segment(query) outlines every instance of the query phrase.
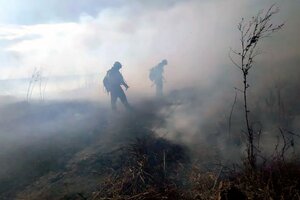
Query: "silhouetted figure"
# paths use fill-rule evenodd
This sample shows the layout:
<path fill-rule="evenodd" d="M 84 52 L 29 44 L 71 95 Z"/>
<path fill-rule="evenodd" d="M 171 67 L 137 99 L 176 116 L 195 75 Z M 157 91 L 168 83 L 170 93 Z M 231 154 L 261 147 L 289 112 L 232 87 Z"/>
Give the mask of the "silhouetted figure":
<path fill-rule="evenodd" d="M 166 58 L 159 63 L 159 64 L 154 67 L 150 69 L 149 79 L 155 84 L 156 88 L 156 96 L 158 97 L 162 97 L 163 93 L 163 83 L 164 79 L 163 75 L 164 71 L 164 66 L 168 64 Z"/>
<path fill-rule="evenodd" d="M 113 66 L 110 70 L 108 70 L 106 75 L 103 81 L 103 83 L 108 93 L 109 91 L 111 98 L 111 106 L 113 110 L 116 110 L 116 104 L 118 97 L 127 109 L 131 110 L 131 106 L 129 104 L 127 100 L 127 98 L 121 86 L 122 84 L 126 89 L 126 91 L 129 87 L 124 80 L 123 76 L 122 75 L 119 70 L 122 68 L 121 62 L 116 61 Z"/>

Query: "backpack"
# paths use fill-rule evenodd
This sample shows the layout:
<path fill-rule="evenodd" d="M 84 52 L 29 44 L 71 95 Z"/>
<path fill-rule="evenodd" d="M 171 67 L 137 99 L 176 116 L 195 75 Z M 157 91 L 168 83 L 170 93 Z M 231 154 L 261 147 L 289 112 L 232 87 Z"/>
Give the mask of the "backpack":
<path fill-rule="evenodd" d="M 156 68 L 154 67 L 150 69 L 149 78 L 152 82 L 155 81 L 156 77 Z"/>
<path fill-rule="evenodd" d="M 103 80 L 103 84 L 106 91 L 108 94 L 110 92 L 111 88 L 110 73 L 109 72 L 111 71 L 107 71 L 106 75 Z"/>

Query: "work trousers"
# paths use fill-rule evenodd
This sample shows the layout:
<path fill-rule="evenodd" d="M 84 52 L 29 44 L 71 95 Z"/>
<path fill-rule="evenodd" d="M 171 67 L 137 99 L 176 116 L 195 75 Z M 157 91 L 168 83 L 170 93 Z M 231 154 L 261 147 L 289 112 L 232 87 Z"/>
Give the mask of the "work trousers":
<path fill-rule="evenodd" d="M 110 92 L 111 98 L 111 106 L 113 110 L 116 110 L 116 103 L 118 98 L 120 99 L 124 106 L 128 109 L 130 109 L 131 108 L 127 100 L 127 98 L 122 88 L 120 87 L 122 86 L 118 86 L 113 88 L 112 88 Z"/>

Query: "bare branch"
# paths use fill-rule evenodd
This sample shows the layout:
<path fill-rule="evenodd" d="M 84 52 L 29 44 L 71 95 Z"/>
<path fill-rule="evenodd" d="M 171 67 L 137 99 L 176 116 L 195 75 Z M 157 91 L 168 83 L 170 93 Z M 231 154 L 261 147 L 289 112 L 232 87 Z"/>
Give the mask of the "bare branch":
<path fill-rule="evenodd" d="M 242 93 L 244 92 L 244 91 L 238 88 L 234 87 L 234 89 Z"/>
<path fill-rule="evenodd" d="M 231 56 L 229 51 L 228 55 L 231 61 L 238 69 L 242 70 L 242 68 L 236 63 L 232 57 Z"/>
<path fill-rule="evenodd" d="M 246 129 L 248 131 L 243 131 L 247 138 L 247 150 L 248 160 L 251 167 L 255 169 L 256 162 L 257 152 L 259 152 L 259 142 L 256 147 L 254 141 L 258 139 L 255 134 L 250 121 L 249 114 L 250 112 L 248 104 L 248 93 L 247 93 L 249 86 L 248 79 L 249 71 L 253 66 L 254 58 L 260 54 L 256 49 L 260 40 L 270 36 L 275 32 L 280 30 L 284 24 L 275 25 L 271 23 L 272 16 L 280 11 L 278 8 L 274 9 L 275 5 L 273 3 L 265 13 L 263 10 L 259 11 L 256 16 L 253 16 L 248 23 L 244 23 L 244 17 L 237 26 L 240 33 L 240 42 L 241 48 L 239 52 L 230 50 L 229 55 L 231 62 L 243 72 L 243 90 L 235 88 L 238 91 L 243 92 L 244 109 Z M 239 64 L 230 56 L 232 51 L 240 59 Z"/>
<path fill-rule="evenodd" d="M 228 126 L 229 137 L 231 134 L 231 122 L 234 109 L 237 99 L 237 92 L 235 92 L 235 96 L 234 101 L 232 105 L 229 117 Z"/>

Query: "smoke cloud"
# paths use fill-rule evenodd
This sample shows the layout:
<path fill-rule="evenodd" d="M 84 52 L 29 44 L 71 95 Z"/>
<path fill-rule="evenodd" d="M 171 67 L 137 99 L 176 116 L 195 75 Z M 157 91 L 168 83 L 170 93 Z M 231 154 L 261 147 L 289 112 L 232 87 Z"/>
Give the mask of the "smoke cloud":
<path fill-rule="evenodd" d="M 25 25 L 1 25 L 1 31 L 2 51 L 6 56 L 2 58 L 1 79 L 28 78 L 35 67 L 42 68 L 47 76 L 70 76 L 79 75 L 86 76 L 90 74 L 98 75 L 98 85 L 109 67 L 118 59 L 124 66 L 123 73 L 131 88 L 128 94 L 151 94 L 149 88 L 151 84 L 148 78 L 149 69 L 165 58 L 169 60 L 169 64 L 166 68 L 166 90 L 171 90 L 195 85 L 202 88 L 209 87 L 221 78 L 231 80 L 233 76 L 225 78 L 224 73 L 234 73 L 227 55 L 229 48 L 238 46 L 238 33 L 235 27 L 242 16 L 249 17 L 261 9 L 268 7 L 269 3 L 255 3 L 251 2 L 235 3 L 229 0 L 224 2 L 214 1 L 166 1 L 170 3 L 155 2 L 151 3 L 141 3 L 134 1 L 128 4 L 120 3 L 119 6 L 91 3 L 95 7 L 100 9 L 97 14 L 83 7 L 81 12 L 77 11 L 77 19 L 65 17 L 61 16 L 60 22 L 50 23 L 46 19 L 44 23 L 33 23 Z M 276 40 L 271 39 L 272 42 L 267 42 L 265 50 L 268 55 L 262 57 L 270 62 L 270 54 L 277 59 L 285 60 L 288 56 L 298 55 L 297 23 L 295 6 L 296 2 L 285 3 L 279 4 L 281 11 L 276 22 L 287 21 L 288 29 L 276 36 Z M 78 87 L 78 85 L 70 84 L 57 84 L 48 87 L 48 94 L 52 91 Z M 55 18 L 55 13 L 46 15 L 48 19 Z M 283 56 L 278 47 L 285 48 Z M 59 7 L 57 3 L 53 3 L 54 8 Z M 70 11 L 66 10 L 66 17 Z"/>
<path fill-rule="evenodd" d="M 124 125 L 131 116 L 121 110 L 118 117 L 109 112 L 109 97 L 102 90 L 102 78 L 115 61 L 120 61 L 123 65 L 122 73 L 130 87 L 126 93 L 130 102 L 141 115 L 137 123 L 145 124 L 158 135 L 180 143 L 188 144 L 198 155 L 216 157 L 225 160 L 238 161 L 246 148 L 241 141 L 245 139 L 242 133 L 244 126 L 242 95 L 234 89 L 242 86 L 241 73 L 233 65 L 228 57 L 229 49 L 239 49 L 239 34 L 236 27 L 242 17 L 249 18 L 262 9 L 268 8 L 273 2 L 260 0 L 237 2 L 232 0 L 220 1 L 193 0 L 185 1 L 113 1 L 89 1 L 85 4 L 71 1 L 60 2 L 55 0 L 42 5 L 32 1 L 27 1 L 25 10 L 23 1 L 12 1 L 6 4 L 7 11 L 1 12 L 0 39 L 0 77 L 1 81 L 0 112 L 0 159 L 7 161 L 9 155 L 19 155 L 21 149 L 33 145 L 41 144 L 50 138 L 61 138 L 57 145 L 67 144 L 61 140 L 71 140 L 70 147 L 76 153 L 76 145 L 88 145 L 90 136 L 108 129 L 117 130 L 119 126 Z M 283 30 L 263 40 L 259 47 L 262 51 L 250 73 L 249 105 L 251 112 L 251 118 L 257 130 L 262 132 L 261 145 L 268 154 L 272 153 L 277 141 L 279 126 L 296 133 L 300 130 L 299 79 L 300 29 L 299 14 L 298 10 L 299 2 L 281 0 L 277 4 L 281 11 L 274 18 L 274 23 L 285 23 Z M 154 101 L 155 92 L 148 77 L 149 69 L 159 63 L 163 59 L 168 59 L 168 64 L 165 68 L 165 98 L 163 102 Z M 45 102 L 39 102 L 38 86 L 34 89 L 32 102 L 23 102 L 34 67 L 42 70 L 47 86 L 45 92 Z M 7 172 L 15 162 L 8 162 L 1 167 L 0 179 L 5 180 Z M 232 107 L 236 91 L 237 101 Z M 18 15 L 30 14 L 23 19 Z M 38 19 L 37 10 L 42 10 Z M 233 107 L 233 112 L 231 117 L 230 112 Z M 294 150 L 299 151 L 295 145 Z"/>

